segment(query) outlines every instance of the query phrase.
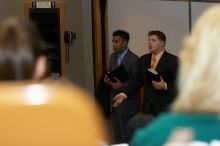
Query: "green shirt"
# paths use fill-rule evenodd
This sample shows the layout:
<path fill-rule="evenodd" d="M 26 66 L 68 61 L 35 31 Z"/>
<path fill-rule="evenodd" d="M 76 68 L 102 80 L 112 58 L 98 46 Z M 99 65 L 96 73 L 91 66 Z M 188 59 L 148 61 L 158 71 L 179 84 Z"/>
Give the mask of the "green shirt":
<path fill-rule="evenodd" d="M 215 139 L 216 139 L 220 140 L 220 117 L 216 115 L 206 114 L 182 114 L 164 113 L 159 116 L 155 121 L 145 127 L 145 128 L 138 130 L 133 139 L 131 143 L 131 146 L 162 146 L 165 142 L 166 144 L 167 140 L 175 128 L 180 128 L 188 127 L 192 128 L 195 134 L 194 140 L 197 140 L 205 142 L 209 142 Z"/>

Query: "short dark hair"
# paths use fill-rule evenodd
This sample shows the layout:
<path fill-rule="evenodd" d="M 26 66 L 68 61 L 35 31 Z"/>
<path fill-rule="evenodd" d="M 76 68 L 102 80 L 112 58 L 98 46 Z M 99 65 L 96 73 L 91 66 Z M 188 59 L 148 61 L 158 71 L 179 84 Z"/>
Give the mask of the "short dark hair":
<path fill-rule="evenodd" d="M 152 35 L 156 35 L 158 38 L 160 40 L 164 42 L 165 45 L 166 43 L 166 35 L 161 31 L 157 30 L 153 30 L 148 32 L 148 37 Z"/>
<path fill-rule="evenodd" d="M 112 36 L 120 36 L 120 37 L 128 42 L 129 42 L 130 37 L 129 33 L 124 30 L 117 30 L 113 32 Z"/>

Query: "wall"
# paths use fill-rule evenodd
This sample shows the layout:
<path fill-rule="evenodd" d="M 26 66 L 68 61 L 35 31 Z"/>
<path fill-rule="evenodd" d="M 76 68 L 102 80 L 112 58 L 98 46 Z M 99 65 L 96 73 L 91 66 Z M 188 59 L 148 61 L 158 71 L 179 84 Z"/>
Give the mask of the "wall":
<path fill-rule="evenodd" d="M 196 2 L 192 2 L 192 23 L 194 24 L 196 20 L 204 10 L 205 10 L 209 7 L 217 4 L 211 3 L 206 3 Z"/>
<path fill-rule="evenodd" d="M 94 85 L 93 66 L 92 35 L 92 26 L 91 1 L 89 0 L 65 0 L 65 19 L 66 29 L 71 31 L 76 32 L 76 39 L 70 49 L 70 52 L 71 56 L 70 61 L 68 64 L 68 76 L 70 80 L 74 82 L 87 89 L 90 93 L 94 94 Z"/>
<path fill-rule="evenodd" d="M 77 84 L 81 86 L 87 90 L 92 94 L 94 93 L 94 86 L 93 79 L 94 81 L 93 73 L 93 69 L 92 46 L 92 33 L 91 10 L 91 4 L 90 0 L 58 0 L 64 2 L 65 10 L 65 30 L 69 30 L 76 33 L 76 39 L 73 44 L 70 48 L 70 62 L 67 63 L 68 73 L 68 79 Z M 0 0 L 0 19 L 2 19 L 11 16 L 17 16 L 23 19 L 23 2 L 32 2 L 32 0 Z"/>
<path fill-rule="evenodd" d="M 111 38 L 112 38 L 111 34 L 114 30 L 119 29 L 125 29 L 130 33 L 131 37 L 130 43 L 129 47 L 138 55 L 140 56 L 148 52 L 147 46 L 147 35 L 148 31 L 158 29 L 163 31 L 167 35 L 167 39 L 166 50 L 174 54 L 178 55 L 181 48 L 182 39 L 189 33 L 188 8 L 188 2 L 180 2 L 170 1 L 148 0 L 108 0 L 108 11 L 109 19 L 108 17 L 109 33 L 109 41 L 110 53 L 113 52 L 111 45 Z M 212 4 L 206 3 L 192 3 L 192 14 L 193 22 L 204 9 Z"/>
<path fill-rule="evenodd" d="M 128 30 L 131 34 L 130 48 L 140 56 L 141 55 L 147 52 L 147 32 L 152 29 L 162 29 L 167 35 L 167 50 L 177 55 L 181 47 L 181 43 L 182 37 L 186 35 L 188 32 L 187 6 L 187 2 L 169 2 L 141 0 L 108 0 L 109 18 L 109 33 L 110 49 L 111 47 L 111 35 L 112 31 L 121 28 Z M 92 44 L 92 34 L 91 11 L 91 0 L 59 0 L 65 3 L 65 29 L 76 32 L 77 38 L 70 50 L 70 61 L 68 64 L 68 78 L 73 82 L 83 87 L 93 94 L 94 93 L 93 74 Z M 2 19 L 11 16 L 23 17 L 23 2 L 30 2 L 33 0 L 0 0 L 0 19 Z M 212 4 L 202 3 L 192 4 L 193 21 L 195 20 L 201 12 Z M 111 48 L 109 52 L 113 52 Z"/>

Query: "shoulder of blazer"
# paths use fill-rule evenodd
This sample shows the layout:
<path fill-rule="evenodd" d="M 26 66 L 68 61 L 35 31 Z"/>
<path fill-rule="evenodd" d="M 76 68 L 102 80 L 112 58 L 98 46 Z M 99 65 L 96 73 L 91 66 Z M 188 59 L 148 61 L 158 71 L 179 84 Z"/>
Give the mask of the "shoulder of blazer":
<path fill-rule="evenodd" d="M 149 54 L 146 54 L 140 57 L 138 61 L 138 64 L 140 68 L 149 68 L 150 67 L 151 59 L 152 54 L 151 53 L 147 53 Z"/>
<path fill-rule="evenodd" d="M 152 54 L 153 53 L 149 53 L 147 54 L 146 54 L 140 57 L 140 61 L 145 61 L 150 58 L 151 58 Z"/>
<path fill-rule="evenodd" d="M 127 55 L 130 56 L 134 57 L 135 58 L 140 58 L 138 56 L 129 49 L 128 50 Z"/>
<path fill-rule="evenodd" d="M 178 58 L 178 57 L 166 51 L 164 53 L 170 57 L 174 58 Z"/>
<path fill-rule="evenodd" d="M 118 54 L 117 56 L 117 52 L 116 54 L 115 52 L 111 54 L 110 57 L 110 63 L 112 61 L 116 61 Z"/>
<path fill-rule="evenodd" d="M 113 52 L 110 56 L 110 58 L 117 56 L 117 53 Z"/>
<path fill-rule="evenodd" d="M 173 62 L 177 62 L 178 61 L 178 57 L 172 54 L 165 51 L 164 54 L 165 52 L 164 56 L 165 54 L 166 58 Z"/>

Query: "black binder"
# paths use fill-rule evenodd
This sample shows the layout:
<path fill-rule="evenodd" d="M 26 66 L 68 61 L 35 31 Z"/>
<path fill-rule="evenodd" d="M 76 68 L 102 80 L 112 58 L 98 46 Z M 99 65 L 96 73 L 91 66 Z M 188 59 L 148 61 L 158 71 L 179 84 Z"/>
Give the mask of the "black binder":
<path fill-rule="evenodd" d="M 129 77 L 127 72 L 123 64 L 119 66 L 109 73 L 107 73 L 108 76 L 111 82 L 115 83 L 116 81 L 114 78 L 116 77 L 118 79 L 122 82 L 124 82 L 129 79 Z"/>
<path fill-rule="evenodd" d="M 146 68 L 145 72 L 147 79 L 149 82 L 155 81 L 158 82 L 162 79 L 160 79 L 160 74 L 155 70 L 151 68 L 147 69 Z"/>

